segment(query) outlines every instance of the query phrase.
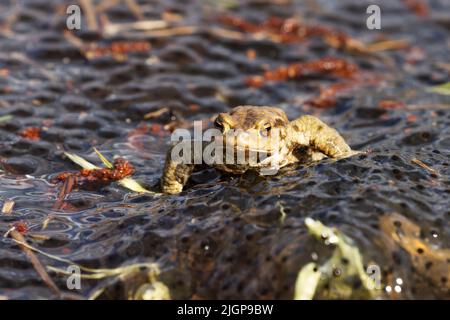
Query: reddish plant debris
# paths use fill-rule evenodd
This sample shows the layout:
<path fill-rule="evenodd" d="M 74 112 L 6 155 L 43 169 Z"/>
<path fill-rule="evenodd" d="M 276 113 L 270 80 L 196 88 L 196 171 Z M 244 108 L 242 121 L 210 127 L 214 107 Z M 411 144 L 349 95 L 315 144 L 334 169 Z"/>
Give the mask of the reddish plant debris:
<path fill-rule="evenodd" d="M 117 41 L 105 46 L 100 46 L 96 44 L 91 44 L 87 45 L 84 49 L 85 56 L 89 59 L 93 59 L 106 56 L 123 57 L 130 53 L 142 52 L 146 52 L 150 50 L 151 46 L 149 42 L 145 41 Z"/>
<path fill-rule="evenodd" d="M 339 77 L 348 78 L 353 76 L 358 71 L 358 67 L 354 64 L 350 63 L 343 59 L 329 57 L 302 63 L 291 64 L 286 66 L 282 66 L 273 70 L 266 71 L 263 76 L 251 76 L 246 79 L 247 85 L 251 87 L 259 87 L 267 81 L 284 81 L 290 79 L 294 79 L 313 74 L 331 75 Z"/>
<path fill-rule="evenodd" d="M 13 226 L 14 226 L 15 230 L 16 230 L 21 234 L 23 235 L 27 233 L 28 231 L 28 226 L 26 222 L 22 221 L 18 221 L 16 222 L 15 222 Z"/>
<path fill-rule="evenodd" d="M 5 77 L 9 76 L 9 70 L 5 68 L 0 68 L 0 77 Z"/>
<path fill-rule="evenodd" d="M 63 249 L 61 250 L 63 254 L 69 254 L 73 252 L 74 251 L 70 248 L 64 247 L 65 248 L 61 248 Z"/>
<path fill-rule="evenodd" d="M 73 176 L 67 176 L 67 177 L 64 181 L 57 198 L 52 208 L 52 209 L 57 210 L 64 209 L 66 205 L 65 200 L 66 196 L 71 192 L 76 183 L 77 179 L 77 177 Z"/>
<path fill-rule="evenodd" d="M 9 94 L 13 92 L 13 90 L 11 86 L 5 86 L 0 89 L 3 94 Z"/>
<path fill-rule="evenodd" d="M 150 134 L 156 136 L 158 136 L 163 137 L 168 135 L 169 131 L 165 129 L 165 126 L 161 124 L 154 123 L 152 124 L 142 123 L 134 129 L 129 132 L 128 134 L 128 138 L 131 138 L 135 136 Z"/>
<path fill-rule="evenodd" d="M 219 17 L 219 21 L 224 24 L 232 26 L 240 30 L 245 32 L 249 32 L 253 33 L 262 31 L 264 29 L 264 25 L 260 25 L 248 22 L 241 18 L 234 16 L 226 14 Z"/>
<path fill-rule="evenodd" d="M 298 20 L 291 18 L 285 19 L 277 17 L 270 17 L 261 23 L 254 23 L 248 22 L 241 18 L 229 15 L 224 15 L 218 19 L 224 24 L 232 26 L 244 32 L 251 33 L 267 33 L 271 38 L 276 38 L 281 42 L 287 43 L 300 41 L 310 35 L 317 33 L 316 27 L 312 27 L 301 24 Z"/>
<path fill-rule="evenodd" d="M 421 0 L 403 0 L 403 2 L 407 8 L 414 12 L 417 16 L 424 18 L 428 17 L 430 13 L 429 6 Z"/>
<path fill-rule="evenodd" d="M 89 169 L 83 169 L 76 173 L 66 172 L 62 173 L 55 177 L 54 182 L 65 182 L 68 180 L 75 178 L 74 183 L 85 187 L 100 187 L 108 184 L 114 181 L 117 181 L 122 179 L 133 174 L 135 171 L 134 167 L 129 162 L 122 158 L 117 158 L 113 164 L 113 168 Z"/>
<path fill-rule="evenodd" d="M 19 132 L 19 135 L 23 137 L 24 138 L 31 140 L 40 140 L 42 129 L 38 127 L 28 127 Z"/>
<path fill-rule="evenodd" d="M 285 43 L 299 42 L 310 37 L 320 37 L 331 46 L 335 48 L 360 49 L 363 47 L 363 44 L 340 31 L 337 31 L 329 27 L 321 26 L 317 25 L 313 26 L 303 24 L 295 18 L 287 18 L 271 17 L 259 24 L 248 22 L 241 18 L 230 15 L 224 15 L 218 18 L 221 23 L 232 26 L 244 32 L 253 33 L 265 33 L 272 39 Z"/>
<path fill-rule="evenodd" d="M 47 129 L 53 124 L 53 120 L 49 119 L 43 119 L 42 121 L 43 129 Z"/>
<path fill-rule="evenodd" d="M 257 56 L 257 52 L 253 49 L 249 49 L 246 51 L 246 55 L 249 60 L 255 60 Z"/>
<path fill-rule="evenodd" d="M 152 135 L 163 136 L 167 136 L 169 132 L 166 128 L 166 126 L 161 124 L 153 124 L 151 127 L 150 132 Z"/>
<path fill-rule="evenodd" d="M 416 115 L 411 114 L 407 116 L 407 122 L 412 123 L 417 122 L 418 118 Z"/>
<path fill-rule="evenodd" d="M 405 105 L 403 102 L 394 100 L 381 100 L 378 105 L 380 108 L 389 110 L 396 109 L 401 109 L 405 107 Z"/>
<path fill-rule="evenodd" d="M 305 102 L 305 105 L 318 108 L 331 108 L 336 106 L 339 97 L 348 92 L 357 88 L 371 86 L 377 86 L 382 79 L 383 78 L 375 74 L 362 72 L 355 75 L 356 76 L 344 80 L 340 82 L 334 83 L 328 86 L 322 87 L 321 86 L 319 95 Z M 402 102 L 397 102 L 395 103 L 399 104 Z"/>
<path fill-rule="evenodd" d="M 405 55 L 405 62 L 412 65 L 415 65 L 427 59 L 427 54 L 424 48 L 418 47 L 419 46 L 415 46 L 410 48 L 409 49 Z"/>
<path fill-rule="evenodd" d="M 128 136 L 130 138 L 131 138 L 135 136 L 139 136 L 148 134 L 150 131 L 151 127 L 149 124 L 145 123 L 140 123 L 137 127 L 129 131 Z"/>
<path fill-rule="evenodd" d="M 354 86 L 354 83 L 350 83 L 336 83 L 331 85 L 327 87 L 321 88 L 319 96 L 312 99 L 306 101 L 306 104 L 317 108 L 331 108 L 336 106 L 337 101 L 339 94 L 342 94 L 345 90 L 349 90 L 350 88 Z"/>
<path fill-rule="evenodd" d="M 193 112 L 200 110 L 200 106 L 197 104 L 189 104 L 188 106 L 188 110 L 191 111 L 195 111 Z"/>

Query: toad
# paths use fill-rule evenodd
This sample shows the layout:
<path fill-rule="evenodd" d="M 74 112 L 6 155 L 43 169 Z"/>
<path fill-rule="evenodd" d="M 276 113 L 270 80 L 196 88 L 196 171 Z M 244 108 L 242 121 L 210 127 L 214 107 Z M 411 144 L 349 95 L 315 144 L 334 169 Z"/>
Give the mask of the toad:
<path fill-rule="evenodd" d="M 220 170 L 234 174 L 242 174 L 248 170 L 254 170 L 263 175 L 275 174 L 279 168 L 295 163 L 307 163 L 313 161 L 318 161 L 326 157 L 337 158 L 343 158 L 359 153 L 351 149 L 339 133 L 316 117 L 309 115 L 304 115 L 293 121 L 289 121 L 284 111 L 280 108 L 264 106 L 241 106 L 233 108 L 229 113 L 219 113 L 214 122 L 216 135 L 214 135 L 215 149 L 212 161 L 205 158 L 205 153 L 202 154 L 206 163 Z M 192 161 L 192 156 L 188 157 L 190 161 L 182 160 L 174 156 L 174 144 L 168 152 L 161 181 L 161 188 L 163 193 L 174 194 L 180 193 L 192 172 L 197 162 Z M 193 145 L 193 141 L 189 141 L 189 147 Z M 206 150 L 202 141 L 202 150 Z"/>

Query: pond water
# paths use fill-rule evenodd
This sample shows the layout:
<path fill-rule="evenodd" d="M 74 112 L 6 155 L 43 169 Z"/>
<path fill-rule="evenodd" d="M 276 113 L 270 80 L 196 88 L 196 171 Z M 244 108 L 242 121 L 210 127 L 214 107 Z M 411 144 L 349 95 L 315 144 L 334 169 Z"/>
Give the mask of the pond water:
<path fill-rule="evenodd" d="M 407 1 L 138 1 L 145 19 L 164 20 L 170 25 L 196 27 L 173 35 L 132 30 L 108 38 L 83 26 L 81 31 L 69 32 L 82 41 L 106 45 L 112 41 L 147 41 L 151 47 L 122 57 L 101 53 L 100 57 L 88 59 L 67 32 L 65 8 L 71 1 L 0 1 L 0 117 L 11 114 L 11 118 L 0 122 L 0 208 L 7 199 L 15 202 L 11 214 L 0 214 L 0 232 L 3 236 L 19 220 L 29 227 L 24 235 L 28 243 L 48 253 L 94 268 L 112 268 L 138 262 L 157 262 L 161 269 L 160 279 L 169 287 L 173 298 L 292 299 L 298 270 L 315 256 L 322 262 L 331 254 L 309 235 L 303 221 L 310 217 L 337 228 L 355 241 L 366 262 L 380 265 L 383 285 L 395 285 L 395 279 L 402 278 L 402 292 L 381 290 L 383 299 L 449 298 L 449 293 L 450 137 L 450 97 L 430 92 L 426 88 L 450 81 L 450 4 L 446 1 L 417 1 L 427 6 L 428 14 L 407 6 Z M 76 189 L 69 193 L 63 208 L 54 208 L 62 184 L 50 183 L 55 174 L 80 169 L 63 155 L 64 151 L 75 153 L 99 165 L 93 146 L 109 158 L 124 157 L 137 168 L 133 177 L 153 191 L 157 191 L 171 132 L 167 128 L 186 126 L 193 121 L 206 119 L 239 105 L 268 105 L 283 108 L 291 120 L 303 114 L 314 114 L 338 130 L 352 147 L 369 153 L 337 161 L 324 160 L 311 166 L 294 165 L 283 169 L 278 175 L 262 177 L 250 172 L 240 176 L 228 175 L 204 166 L 195 172 L 181 195 L 145 195 L 133 193 L 115 183 L 94 190 Z M 334 47 L 319 37 L 284 43 L 258 33 L 247 32 L 220 21 L 226 13 L 259 24 L 271 17 L 292 18 L 342 32 L 365 43 L 399 39 L 408 43 L 403 47 L 367 54 Z M 249 87 L 246 78 L 284 65 L 324 58 L 339 57 L 357 65 L 362 77 L 325 109 L 306 104 L 325 87 L 342 79 L 317 75 L 282 81 L 266 81 L 261 87 Z M 0 295 L 11 299 L 55 298 L 12 238 L 0 238 Z M 73 293 L 84 299 L 99 287 L 105 289 L 100 298 L 126 299 L 130 288 L 139 284 L 105 280 L 82 280 L 82 289 Z M 133 22 L 137 19 L 122 2 L 99 14 L 100 21 L 115 24 Z M 368 4 L 378 4 L 382 10 L 382 30 L 369 30 L 366 26 Z M 419 229 L 410 235 L 405 229 L 401 236 L 410 241 L 398 241 L 390 225 L 398 215 Z M 39 139 L 24 138 L 24 128 L 40 127 Z M 38 254 L 42 264 L 63 268 L 68 265 Z M 67 293 L 65 276 L 49 273 L 60 289 Z M 427 247 L 425 254 L 413 246 L 419 243 Z M 287 215 L 281 220 L 280 203 Z M 144 115 L 160 110 L 148 120 Z"/>

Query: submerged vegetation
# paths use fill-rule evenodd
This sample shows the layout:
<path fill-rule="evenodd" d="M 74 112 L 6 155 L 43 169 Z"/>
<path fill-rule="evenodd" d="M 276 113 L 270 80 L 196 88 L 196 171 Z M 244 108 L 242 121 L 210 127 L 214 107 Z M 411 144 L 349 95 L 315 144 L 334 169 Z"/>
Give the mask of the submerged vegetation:
<path fill-rule="evenodd" d="M 309 263 L 302 268 L 299 272 L 295 287 L 295 299 L 310 299 L 314 298 L 316 291 L 319 298 L 332 299 L 348 299 L 352 298 L 367 299 L 374 298 L 379 295 L 379 291 L 381 286 L 381 277 L 379 273 L 373 277 L 369 277 L 367 270 L 376 270 L 364 268 L 364 263 L 359 250 L 355 245 L 353 241 L 337 230 L 326 227 L 319 221 L 308 218 L 305 221 L 309 233 L 325 245 L 335 247 L 334 251 L 330 259 L 320 266 L 315 263 Z"/>

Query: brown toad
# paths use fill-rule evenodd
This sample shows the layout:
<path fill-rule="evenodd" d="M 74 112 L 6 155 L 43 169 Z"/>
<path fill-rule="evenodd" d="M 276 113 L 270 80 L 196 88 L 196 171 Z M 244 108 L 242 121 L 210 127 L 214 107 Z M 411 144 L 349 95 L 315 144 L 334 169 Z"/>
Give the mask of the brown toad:
<path fill-rule="evenodd" d="M 203 161 L 217 169 L 235 174 L 241 174 L 250 169 L 266 175 L 276 173 L 278 169 L 292 163 L 298 162 L 303 163 L 320 160 L 325 157 L 340 158 L 355 154 L 335 129 L 331 128 L 314 116 L 306 115 L 290 122 L 283 110 L 275 107 L 239 106 L 226 113 L 219 114 L 215 121 L 218 134 L 212 139 L 215 143 L 215 151 L 207 154 L 213 155 L 213 161 Z M 175 194 L 181 192 L 195 166 L 192 156 L 188 156 L 191 161 L 181 160 L 173 155 L 174 145 L 167 154 L 165 166 L 161 181 L 161 188 L 164 193 Z M 189 147 L 193 146 L 193 141 L 188 141 Z M 202 141 L 202 150 L 205 150 L 204 145 Z"/>

